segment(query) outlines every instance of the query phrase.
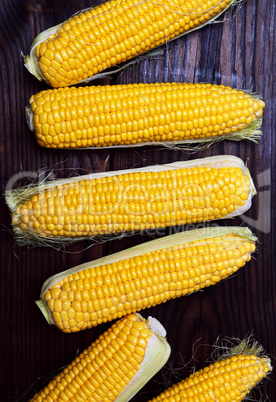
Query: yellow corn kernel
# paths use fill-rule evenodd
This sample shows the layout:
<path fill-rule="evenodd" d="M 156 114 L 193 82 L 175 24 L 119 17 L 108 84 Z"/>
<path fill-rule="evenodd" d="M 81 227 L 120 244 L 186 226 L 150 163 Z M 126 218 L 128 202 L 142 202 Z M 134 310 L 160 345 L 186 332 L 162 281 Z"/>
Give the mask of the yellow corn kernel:
<path fill-rule="evenodd" d="M 167 0 L 160 2 L 148 1 L 143 3 L 130 0 L 115 0 L 81 12 L 59 25 L 43 32 L 35 39 L 30 51 L 30 56 L 25 56 L 24 60 L 26 68 L 40 80 L 44 80 L 53 87 L 63 87 L 89 80 L 94 75 L 109 67 L 116 65 L 177 37 L 203 25 L 214 19 L 236 0 L 197 0 L 189 2 L 182 0 L 171 2 Z"/>
<path fill-rule="evenodd" d="M 184 401 L 210 401 L 223 402 L 227 401 L 238 402 L 242 401 L 248 395 L 252 388 L 268 374 L 272 370 L 271 363 L 269 358 L 261 355 L 259 350 L 254 346 L 248 346 L 242 341 L 235 351 L 235 349 L 229 351 L 224 357 L 212 364 L 192 374 L 186 379 L 171 387 L 149 402 L 161 402 Z M 242 350 L 237 353 L 240 348 Z"/>
<path fill-rule="evenodd" d="M 158 321 L 151 317 L 146 321 L 138 314 L 131 314 L 118 321 L 85 350 L 67 367 L 30 400 L 34 402 L 41 402 L 73 400 L 88 400 L 92 402 L 101 400 L 122 402 L 131 399 L 166 362 L 170 354 L 170 347 L 165 339 L 166 331 Z"/>
<path fill-rule="evenodd" d="M 114 319 L 126 314 L 159 304 L 173 298 L 183 296 L 212 285 L 229 276 L 245 265 L 251 258 L 251 254 L 255 249 L 255 238 L 248 228 L 230 227 L 215 227 L 182 232 L 143 244 L 113 255 L 72 268 L 48 279 L 44 284 L 41 291 L 41 299 L 37 303 L 49 323 L 53 323 L 61 330 L 65 332 L 74 332 L 94 326 Z M 83 314 L 78 321 L 75 315 L 89 311 L 87 315 Z M 74 316 L 76 324 L 73 328 L 69 323 Z"/>
<path fill-rule="evenodd" d="M 248 170 L 239 158 L 225 155 L 195 160 L 122 171 L 88 175 L 75 178 L 55 181 L 36 186 L 29 190 L 17 189 L 6 192 L 6 201 L 12 213 L 12 222 L 17 239 L 23 244 L 55 242 L 64 243 L 102 235 L 138 231 L 232 217 L 243 213 L 250 207 L 252 197 L 256 192 Z M 42 216 L 45 220 L 45 224 L 40 222 Z"/>
<path fill-rule="evenodd" d="M 135 84 L 110 86 L 70 87 L 43 91 L 31 97 L 30 106 L 26 108 L 29 128 L 34 131 L 39 145 L 50 148 L 76 148 L 122 146 L 135 146 L 149 143 L 154 144 L 167 143 L 172 144 L 183 144 L 193 142 L 205 142 L 225 138 L 241 139 L 245 138 L 255 141 L 259 134 L 264 104 L 262 100 L 241 91 L 220 85 L 202 84 L 195 84 L 168 83 L 164 84 Z M 251 119 L 249 126 L 244 118 L 245 113 Z M 207 121 L 211 108 L 214 113 L 211 120 Z M 231 115 L 228 111 L 233 106 Z M 93 130 L 93 135 L 88 134 Z"/>

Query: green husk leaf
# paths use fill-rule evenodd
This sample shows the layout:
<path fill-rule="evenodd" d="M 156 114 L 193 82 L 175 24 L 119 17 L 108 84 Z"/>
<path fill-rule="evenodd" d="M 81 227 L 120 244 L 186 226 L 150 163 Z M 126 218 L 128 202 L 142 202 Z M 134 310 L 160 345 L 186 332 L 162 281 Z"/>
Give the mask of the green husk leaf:
<path fill-rule="evenodd" d="M 43 300 L 38 300 L 35 302 L 44 316 L 47 322 L 51 325 L 52 322 L 51 321 L 50 314 L 46 306 L 46 305 Z"/>
<path fill-rule="evenodd" d="M 34 122 L 33 117 L 33 113 L 31 109 L 32 108 L 28 106 L 28 107 L 25 108 L 25 113 L 27 124 L 29 129 L 34 132 L 35 130 Z"/>
<path fill-rule="evenodd" d="M 30 55 L 24 55 L 21 51 L 22 57 L 23 55 L 24 64 L 28 71 L 36 77 L 39 81 L 43 81 L 44 77 L 40 69 L 34 52 L 37 45 L 43 42 L 48 39 L 51 35 L 56 34 L 57 30 L 64 24 L 62 23 L 61 23 L 46 30 L 40 33 L 35 39 L 31 47 L 30 51 Z"/>

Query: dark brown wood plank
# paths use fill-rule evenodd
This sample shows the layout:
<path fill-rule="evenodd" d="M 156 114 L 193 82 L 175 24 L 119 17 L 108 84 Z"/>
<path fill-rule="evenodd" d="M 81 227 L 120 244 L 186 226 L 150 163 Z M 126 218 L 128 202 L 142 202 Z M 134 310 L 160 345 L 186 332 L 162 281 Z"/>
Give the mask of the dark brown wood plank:
<path fill-rule="evenodd" d="M 0 294 L 1 298 L 0 315 L 1 354 L 0 401 L 26 401 L 58 371 L 111 325 L 104 324 L 90 330 L 68 335 L 47 324 L 34 302 L 39 296 L 41 286 L 48 277 L 73 266 L 126 248 L 169 233 L 169 229 L 114 240 L 93 246 L 88 242 L 79 243 L 62 250 L 20 247 L 15 244 L 11 231 L 9 213 L 3 197 L 4 191 L 27 181 L 83 174 L 90 172 L 116 170 L 222 154 L 234 154 L 247 162 L 258 191 L 251 209 L 243 216 L 230 221 L 221 221 L 222 225 L 248 225 L 259 237 L 258 250 L 253 260 L 231 278 L 203 291 L 142 311 L 144 316 L 152 315 L 161 321 L 167 330 L 167 336 L 173 350 L 168 364 L 132 401 L 145 402 L 173 383 L 206 364 L 218 336 L 242 338 L 250 333 L 262 344 L 275 363 L 276 349 L 275 332 L 276 312 L 275 237 L 276 185 L 275 152 L 276 98 L 275 94 L 276 20 L 276 6 L 274 0 L 247 0 L 228 11 L 220 19 L 220 23 L 212 24 L 163 46 L 161 54 L 132 65 L 107 82 L 122 83 L 167 81 L 184 82 L 212 82 L 258 92 L 266 102 L 262 137 L 258 144 L 243 142 L 235 143 L 226 141 L 194 154 L 157 147 L 147 147 L 132 149 L 66 152 L 46 150 L 37 145 L 25 122 L 25 108 L 31 95 L 47 87 L 29 74 L 24 67 L 21 52 L 27 53 L 34 38 L 39 32 L 64 20 L 79 10 L 97 4 L 87 0 L 2 0 L 0 6 L 1 95 L 0 100 L 0 175 L 2 196 L 0 200 L 0 239 L 1 249 Z M 276 401 L 275 369 L 269 380 L 253 393 L 256 400 Z"/>

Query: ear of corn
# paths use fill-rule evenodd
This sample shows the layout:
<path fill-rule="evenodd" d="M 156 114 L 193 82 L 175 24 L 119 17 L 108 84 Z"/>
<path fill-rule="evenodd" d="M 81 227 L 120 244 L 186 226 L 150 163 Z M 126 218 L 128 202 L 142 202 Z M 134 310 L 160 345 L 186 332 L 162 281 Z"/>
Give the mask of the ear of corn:
<path fill-rule="evenodd" d="M 122 402 L 130 400 L 166 363 L 170 354 L 170 347 L 165 338 L 167 332 L 158 321 L 151 317 L 146 321 L 138 314 L 131 314 L 118 321 L 94 342 L 44 388 L 31 399 L 32 402 L 69 401 L 110 401 Z"/>
<path fill-rule="evenodd" d="M 91 327 L 166 301 L 170 299 L 186 295 L 214 284 L 226 278 L 235 272 L 251 259 L 251 254 L 255 249 L 256 238 L 249 229 L 237 227 L 212 227 L 184 232 L 164 237 L 100 259 L 86 263 L 55 275 L 47 280 L 42 287 L 40 299 L 37 303 L 49 323 L 53 323 L 61 330 L 65 332 L 74 332 Z"/>
<path fill-rule="evenodd" d="M 166 0 L 159 2 L 152 1 L 139 2 L 131 0 L 113 0 L 76 14 L 68 20 L 39 34 L 30 49 L 30 56 L 24 56 L 25 67 L 40 80 L 44 80 L 53 87 L 63 87 L 86 81 L 100 72 L 150 50 L 170 40 L 200 27 L 216 18 L 228 7 L 236 1 L 232 0 L 193 0 L 189 2 L 182 0 L 173 2 Z"/>
<path fill-rule="evenodd" d="M 240 158 L 225 155 L 163 165 L 157 165 L 144 168 L 95 174 L 43 183 L 33 187 L 17 189 L 6 192 L 6 200 L 11 210 L 13 227 L 19 244 L 57 245 L 90 238 L 119 233 L 134 233 L 139 231 L 213 220 L 233 217 L 243 213 L 251 206 L 251 200 L 256 191 L 248 170 Z"/>
<path fill-rule="evenodd" d="M 197 401 L 206 401 L 227 402 L 225 401 L 240 402 L 250 393 L 251 389 L 259 383 L 272 369 L 270 359 L 259 352 L 259 347 L 247 345 L 243 340 L 240 345 L 229 351 L 227 356 L 205 368 L 194 373 L 186 379 L 171 387 L 149 402 Z M 239 354 L 235 350 L 240 350 Z"/>
<path fill-rule="evenodd" d="M 202 84 L 185 84 L 167 83 L 165 84 L 137 84 L 106 86 L 99 86 L 62 88 L 42 91 L 30 98 L 30 107 L 26 108 L 28 125 L 35 133 L 39 145 L 50 148 L 83 148 L 144 145 L 151 144 L 163 144 L 167 145 L 197 143 L 204 143 L 221 139 L 249 139 L 256 140 L 260 134 L 261 117 L 263 112 L 264 102 L 248 93 L 220 85 Z"/>

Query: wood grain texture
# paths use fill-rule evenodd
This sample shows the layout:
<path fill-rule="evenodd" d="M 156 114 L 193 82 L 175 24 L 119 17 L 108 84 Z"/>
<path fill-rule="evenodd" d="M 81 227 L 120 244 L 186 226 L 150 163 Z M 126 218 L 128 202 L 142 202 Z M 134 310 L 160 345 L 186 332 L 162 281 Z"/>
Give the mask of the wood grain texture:
<path fill-rule="evenodd" d="M 0 178 L 1 182 L 0 217 L 1 270 L 0 275 L 1 303 L 0 310 L 1 352 L 0 401 L 26 401 L 56 373 L 111 325 L 106 324 L 75 334 L 64 334 L 47 324 L 34 302 L 39 297 L 41 285 L 49 276 L 78 264 L 124 249 L 170 232 L 166 230 L 118 239 L 92 246 L 89 242 L 75 244 L 64 250 L 18 247 L 15 243 L 11 232 L 9 211 L 2 196 L 5 190 L 26 182 L 46 178 L 63 177 L 91 172 L 123 169 L 222 154 L 234 154 L 247 162 L 258 190 L 251 209 L 243 216 L 230 221 L 221 221 L 222 225 L 248 225 L 259 238 L 258 249 L 253 259 L 233 277 L 203 291 L 142 311 L 144 316 L 152 315 L 161 321 L 167 330 L 167 338 L 172 347 L 172 353 L 168 363 L 132 401 L 145 402 L 173 383 L 206 364 L 218 336 L 242 338 L 250 333 L 262 344 L 275 366 L 276 346 L 275 326 L 276 318 L 275 230 L 276 190 L 275 142 L 276 112 L 275 78 L 276 50 L 276 6 L 274 0 L 247 0 L 228 11 L 220 18 L 221 22 L 212 24 L 163 46 L 161 54 L 130 66 L 109 80 L 110 84 L 165 81 L 210 82 L 258 92 L 266 102 L 263 127 L 263 136 L 257 145 L 249 142 L 222 142 L 195 154 L 158 147 L 147 147 L 132 149 L 84 151 L 53 151 L 40 148 L 26 126 L 24 109 L 31 95 L 47 87 L 39 82 L 24 68 L 21 52 L 27 54 L 33 40 L 39 32 L 64 20 L 79 10 L 95 4 L 91 1 L 75 0 L 1 0 L 0 5 L 1 95 L 0 100 Z M 276 379 L 275 372 L 254 393 L 255 400 L 276 401 Z"/>

